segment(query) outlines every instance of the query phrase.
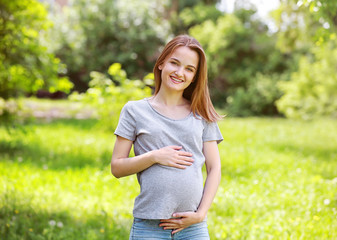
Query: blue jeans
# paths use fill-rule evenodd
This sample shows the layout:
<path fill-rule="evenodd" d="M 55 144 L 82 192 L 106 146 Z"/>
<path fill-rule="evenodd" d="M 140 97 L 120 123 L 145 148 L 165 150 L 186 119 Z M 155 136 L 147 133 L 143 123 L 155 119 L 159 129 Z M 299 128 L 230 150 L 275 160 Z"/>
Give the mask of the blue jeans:
<path fill-rule="evenodd" d="M 157 240 L 161 239 L 170 240 L 210 240 L 206 221 L 192 225 L 187 228 L 180 231 L 172 235 L 172 230 L 164 230 L 161 226 L 159 228 L 160 220 L 153 220 L 134 218 L 133 224 L 131 229 L 130 236 L 129 240 L 144 240 L 142 239 L 151 240 Z"/>

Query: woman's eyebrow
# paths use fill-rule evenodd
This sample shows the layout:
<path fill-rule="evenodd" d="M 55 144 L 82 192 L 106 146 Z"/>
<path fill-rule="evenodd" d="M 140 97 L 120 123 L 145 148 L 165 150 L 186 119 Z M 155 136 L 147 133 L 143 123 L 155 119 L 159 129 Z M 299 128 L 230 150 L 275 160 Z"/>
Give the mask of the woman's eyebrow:
<path fill-rule="evenodd" d="M 177 58 L 171 57 L 171 59 L 176 61 L 180 63 L 181 63 Z M 193 67 L 191 68 L 197 69 L 195 66 L 191 65 L 186 65 L 189 67 Z"/>

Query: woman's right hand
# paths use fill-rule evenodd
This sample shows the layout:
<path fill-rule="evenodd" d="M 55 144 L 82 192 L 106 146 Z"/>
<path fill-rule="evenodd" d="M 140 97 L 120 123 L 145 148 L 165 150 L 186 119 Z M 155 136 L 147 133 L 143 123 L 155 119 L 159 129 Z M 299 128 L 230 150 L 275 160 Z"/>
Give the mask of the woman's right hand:
<path fill-rule="evenodd" d="M 152 150 L 152 155 L 154 162 L 163 165 L 177 168 L 181 169 L 185 169 L 186 167 L 191 165 L 195 161 L 190 157 L 192 157 L 192 153 L 183 151 L 179 151 L 182 149 L 182 146 L 169 146 L 153 151 Z"/>

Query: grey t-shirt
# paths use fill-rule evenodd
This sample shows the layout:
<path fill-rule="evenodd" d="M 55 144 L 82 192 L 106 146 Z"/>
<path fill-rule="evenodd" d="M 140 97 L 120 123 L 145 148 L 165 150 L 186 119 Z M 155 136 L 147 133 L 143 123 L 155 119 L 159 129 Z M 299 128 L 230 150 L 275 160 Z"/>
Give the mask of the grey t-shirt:
<path fill-rule="evenodd" d="M 192 152 L 194 161 L 193 164 L 185 169 L 179 169 L 172 167 L 156 164 L 136 174 L 140 185 L 140 193 L 135 200 L 133 214 L 135 218 L 150 219 L 164 219 L 171 218 L 173 213 L 180 212 L 196 211 L 202 198 L 203 190 L 203 182 L 202 167 L 205 161 L 203 153 L 203 142 L 216 140 L 219 144 L 223 139 L 217 123 L 209 123 L 200 117 L 196 118 L 193 113 L 182 119 L 176 120 L 166 117 L 155 110 L 151 105 L 147 99 L 136 101 L 130 101 L 123 107 L 115 134 L 122 137 L 133 141 L 135 156 L 140 155 L 149 151 L 172 145 L 183 146 L 182 151 Z"/>

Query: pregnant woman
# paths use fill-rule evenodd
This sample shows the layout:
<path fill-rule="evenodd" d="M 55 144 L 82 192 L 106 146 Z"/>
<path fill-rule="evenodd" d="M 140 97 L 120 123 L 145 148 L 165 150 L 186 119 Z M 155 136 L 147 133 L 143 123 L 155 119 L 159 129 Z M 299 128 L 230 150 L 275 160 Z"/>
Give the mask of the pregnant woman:
<path fill-rule="evenodd" d="M 198 41 L 188 35 L 181 35 L 176 37 L 167 44 L 154 65 L 155 85 L 155 91 L 152 97 L 136 101 L 130 101 L 123 107 L 115 133 L 117 137 L 114 148 L 111 163 L 111 173 L 118 178 L 136 173 L 140 187 L 140 193 L 135 200 L 133 212 L 134 219 L 130 234 L 130 239 L 192 239 L 205 240 L 209 238 L 206 220 L 206 216 L 217 191 L 221 176 L 221 166 L 218 145 L 223 139 L 217 123 L 222 118 L 216 113 L 210 98 L 207 82 L 207 67 L 205 53 Z M 207 175 L 204 185 L 202 169 L 205 163 Z M 135 157 L 128 157 L 133 144 Z"/>

